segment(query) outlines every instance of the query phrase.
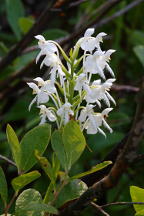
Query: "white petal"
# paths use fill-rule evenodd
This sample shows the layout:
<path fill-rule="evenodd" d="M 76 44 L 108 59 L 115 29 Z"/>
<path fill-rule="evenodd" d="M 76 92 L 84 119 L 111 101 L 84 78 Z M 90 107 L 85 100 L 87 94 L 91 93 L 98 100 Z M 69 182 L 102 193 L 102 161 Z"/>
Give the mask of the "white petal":
<path fill-rule="evenodd" d="M 38 105 L 42 103 L 47 103 L 49 101 L 49 97 L 47 93 L 42 91 L 38 94 L 37 103 Z"/>
<path fill-rule="evenodd" d="M 36 102 L 37 98 L 37 95 L 31 102 L 28 109 L 30 112 L 32 105 Z"/>
<path fill-rule="evenodd" d="M 42 35 L 39 35 L 35 36 L 36 39 L 45 41 L 45 39 Z"/>
<path fill-rule="evenodd" d="M 107 108 L 102 111 L 102 115 L 108 115 L 109 112 L 113 110 L 113 108 Z"/>
<path fill-rule="evenodd" d="M 97 43 L 98 42 L 102 42 L 102 38 L 107 35 L 106 33 L 102 32 L 100 33 L 96 36 Z"/>
<path fill-rule="evenodd" d="M 116 104 L 116 103 L 113 97 L 106 91 L 107 96 L 109 99 L 110 100 L 114 103 L 115 106 Z"/>
<path fill-rule="evenodd" d="M 38 86 L 34 83 L 30 82 L 32 83 L 27 83 L 28 86 L 33 89 L 34 93 L 36 93 L 36 95 L 39 91 L 39 90 Z"/>
<path fill-rule="evenodd" d="M 53 122 L 56 121 L 56 117 L 51 111 L 47 110 L 47 114 L 46 114 L 48 119 Z"/>
<path fill-rule="evenodd" d="M 110 103 L 109 100 L 105 94 L 103 94 L 103 98 L 102 98 L 108 107 L 110 107 Z"/>
<path fill-rule="evenodd" d="M 45 123 L 46 121 L 46 114 L 42 115 L 41 116 L 41 120 L 39 125 L 41 125 Z"/>
<path fill-rule="evenodd" d="M 88 113 L 87 115 L 86 109 L 83 109 L 80 114 L 80 115 L 78 119 L 82 122 L 84 122 L 86 120 Z"/>
<path fill-rule="evenodd" d="M 38 86 L 42 86 L 46 83 L 45 82 L 41 77 L 36 77 L 38 78 L 33 79 L 38 82 Z"/>
<path fill-rule="evenodd" d="M 100 133 L 105 136 L 106 139 L 106 135 L 102 129 L 98 127 L 98 129 L 99 133 Z"/>
<path fill-rule="evenodd" d="M 97 100 L 95 101 L 96 103 L 99 107 L 100 109 L 101 107 L 101 103 Z"/>
<path fill-rule="evenodd" d="M 106 63 L 106 68 L 113 77 L 115 77 L 114 73 L 113 72 L 113 71 L 110 66 Z"/>
<path fill-rule="evenodd" d="M 85 37 L 89 37 L 94 33 L 95 29 L 93 28 L 88 28 L 85 33 L 84 36 Z"/>
<path fill-rule="evenodd" d="M 103 120 L 103 124 L 110 132 L 111 134 L 113 131 L 104 119 Z"/>

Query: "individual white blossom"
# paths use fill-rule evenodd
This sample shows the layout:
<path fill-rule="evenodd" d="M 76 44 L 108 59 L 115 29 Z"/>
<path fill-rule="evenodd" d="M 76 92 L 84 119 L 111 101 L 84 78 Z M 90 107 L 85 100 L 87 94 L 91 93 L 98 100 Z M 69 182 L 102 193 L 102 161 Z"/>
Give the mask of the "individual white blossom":
<path fill-rule="evenodd" d="M 29 106 L 29 110 L 30 110 L 32 105 L 36 102 L 37 102 L 37 105 L 44 103 L 47 103 L 49 100 L 49 96 L 54 93 L 56 92 L 56 88 L 55 87 L 51 81 L 51 80 L 44 81 L 42 78 L 38 77 L 34 79 L 34 80 L 38 82 L 38 85 L 37 85 L 34 83 L 27 83 L 29 87 L 33 89 L 33 94 L 36 94 L 35 98 L 32 100 Z M 41 86 L 41 88 L 37 87 L 40 86 Z"/>
<path fill-rule="evenodd" d="M 107 52 L 103 51 L 97 51 L 92 55 L 87 56 L 85 61 L 84 63 L 84 67 L 85 71 L 90 73 L 93 74 L 98 74 L 104 79 L 105 79 L 104 70 L 105 68 L 109 71 L 112 76 L 114 76 L 114 74 L 112 70 L 108 64 L 108 63 L 110 59 L 110 55 L 116 51 L 114 50 L 108 50 Z"/>
<path fill-rule="evenodd" d="M 112 97 L 108 92 L 110 89 L 112 85 L 115 80 L 116 79 L 109 79 L 107 80 L 103 83 L 101 83 L 101 80 L 99 80 L 93 81 L 93 82 L 90 86 L 87 84 L 84 85 L 84 88 L 86 92 L 85 101 L 86 99 L 87 103 L 97 103 L 101 108 L 101 105 L 99 103 L 100 100 L 103 100 L 109 108 L 110 106 L 110 101 L 112 101 L 115 105 L 115 101 Z"/>
<path fill-rule="evenodd" d="M 85 33 L 83 38 L 82 38 L 78 41 L 81 47 L 84 51 L 88 51 L 90 52 L 94 50 L 96 47 L 99 51 L 100 47 L 100 42 L 102 42 L 102 39 L 105 35 L 106 37 L 106 34 L 102 32 L 103 33 L 99 33 L 96 37 L 92 37 L 92 36 L 94 32 L 94 28 L 91 28 L 87 29 Z"/>
<path fill-rule="evenodd" d="M 94 107 L 95 106 L 91 104 L 87 104 L 85 108 L 84 106 L 83 110 L 82 108 L 79 118 L 77 119 L 81 121 L 79 122 L 83 122 L 82 123 L 86 121 L 86 120 L 89 115 L 94 113 L 93 109 Z"/>
<path fill-rule="evenodd" d="M 109 112 L 113 109 L 111 108 L 106 108 L 106 109 L 101 112 L 103 113 L 93 113 L 88 115 L 88 118 L 84 124 L 84 128 L 87 130 L 87 134 L 97 134 L 95 133 L 99 132 L 105 136 L 106 136 L 103 130 L 100 128 L 102 125 L 110 131 L 111 134 L 112 132 L 112 130 L 105 120 L 105 117 L 107 117 Z"/>
<path fill-rule="evenodd" d="M 42 35 L 38 35 L 34 37 L 39 40 L 38 43 L 38 45 L 41 50 L 36 59 L 36 63 L 37 63 L 41 56 L 45 55 L 49 52 L 50 53 L 56 53 L 54 52 L 58 53 L 58 49 L 57 49 L 56 45 L 51 42 L 45 40 L 45 39 Z"/>
<path fill-rule="evenodd" d="M 64 123 L 64 124 L 68 123 L 69 119 L 70 121 L 70 116 L 73 116 L 74 114 L 73 110 L 71 108 L 72 105 L 71 104 L 67 102 L 68 103 L 63 104 L 59 110 L 58 108 L 57 115 L 60 116 L 61 116 Z"/>
<path fill-rule="evenodd" d="M 52 111 L 52 109 L 51 111 L 49 107 L 48 109 L 45 105 L 41 105 L 39 106 L 40 110 L 40 117 L 41 119 L 40 124 L 44 124 L 46 122 L 46 118 L 47 119 L 52 122 L 56 121 L 57 118 L 56 117 Z"/>

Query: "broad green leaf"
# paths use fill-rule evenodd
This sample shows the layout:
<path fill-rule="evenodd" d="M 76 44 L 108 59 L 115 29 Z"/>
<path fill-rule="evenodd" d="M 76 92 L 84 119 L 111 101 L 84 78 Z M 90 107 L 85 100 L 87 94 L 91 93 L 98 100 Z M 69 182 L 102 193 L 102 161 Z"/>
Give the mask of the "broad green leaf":
<path fill-rule="evenodd" d="M 62 167 L 66 170 L 69 168 L 67 166 L 68 164 L 65 151 L 64 148 L 64 146 L 62 138 L 62 130 L 57 130 L 52 134 L 51 141 L 52 147 L 58 158 L 60 162 Z"/>
<path fill-rule="evenodd" d="M 16 134 L 11 126 L 8 124 L 7 127 L 6 131 L 8 142 L 10 146 L 12 152 L 13 158 L 16 163 L 16 164 L 19 169 L 20 163 L 20 155 L 21 153 L 20 144 Z"/>
<path fill-rule="evenodd" d="M 143 208 L 143 210 L 136 212 L 135 216 L 144 216 L 144 207 L 143 205 L 140 206 Z M 143 206 L 143 207 L 142 207 L 142 206 Z"/>
<path fill-rule="evenodd" d="M 88 171 L 78 174 L 70 178 L 73 179 L 77 179 L 87 175 L 98 171 L 106 167 L 111 164 L 113 163 L 110 161 L 105 161 L 101 163 L 96 165 L 97 166 L 92 167 L 92 169 Z"/>
<path fill-rule="evenodd" d="M 4 173 L 1 167 L 0 168 L 0 195 L 5 205 L 7 201 L 8 191 L 7 192 L 8 188 L 7 190 L 7 184 Z"/>
<path fill-rule="evenodd" d="M 144 202 L 144 189 L 141 188 L 136 186 L 131 186 L 130 189 L 130 194 L 133 202 Z M 133 205 L 136 212 L 142 211 L 144 208 L 144 206 L 142 205 Z"/>
<path fill-rule="evenodd" d="M 13 179 L 12 181 L 12 185 L 14 189 L 16 192 L 18 191 L 28 184 L 40 177 L 42 175 L 37 171 L 33 171 L 28 173 L 27 173 L 19 176 Z"/>
<path fill-rule="evenodd" d="M 21 17 L 19 20 L 19 24 L 21 31 L 21 32 L 26 33 L 28 32 L 33 25 L 34 24 L 34 20 L 33 17 Z"/>
<path fill-rule="evenodd" d="M 37 150 L 35 153 L 35 155 L 40 164 L 42 168 L 48 176 L 53 183 L 54 183 L 55 180 L 52 167 L 50 163 L 46 157 L 41 157 L 38 152 Z"/>
<path fill-rule="evenodd" d="M 19 26 L 18 21 L 20 17 L 24 17 L 24 8 L 21 0 L 6 0 L 6 8 L 8 21 L 13 31 L 17 37 L 19 40 L 21 36 L 21 32 Z"/>
<path fill-rule="evenodd" d="M 35 211 L 27 211 L 27 207 L 29 204 L 29 203 L 33 202 L 38 203 L 42 203 L 42 198 L 39 192 L 34 189 L 26 189 L 28 190 L 24 190 L 18 197 L 16 201 L 15 214 L 15 216 L 41 216 L 43 215 L 38 212 L 34 210 Z"/>
<path fill-rule="evenodd" d="M 55 204 L 56 204 L 57 209 L 58 208 L 63 205 L 63 204 L 67 202 L 75 199 L 81 196 L 87 189 L 88 188 L 86 184 L 78 179 L 76 179 L 71 181 L 66 185 L 64 187 L 59 194 Z"/>
<path fill-rule="evenodd" d="M 144 45 L 139 45 L 134 47 L 134 51 L 139 60 L 143 66 L 144 68 Z"/>
<path fill-rule="evenodd" d="M 27 211 L 30 211 L 43 212 L 41 211 L 46 212 L 52 214 L 58 214 L 58 210 L 54 207 L 48 204 L 34 202 L 30 202 L 27 206 Z"/>
<path fill-rule="evenodd" d="M 25 135 L 21 141 L 20 146 L 21 144 L 21 157 L 20 166 L 21 170 L 26 171 L 27 171 L 32 168 L 37 161 L 34 154 L 35 150 L 38 150 L 41 155 L 43 154 L 47 147 L 50 139 L 51 133 L 51 129 L 50 125 L 46 124 L 35 127 L 31 130 Z"/>
<path fill-rule="evenodd" d="M 86 143 L 85 138 L 82 132 L 81 131 L 80 127 L 75 120 L 70 120 L 65 126 L 63 131 L 62 138 L 64 144 L 64 148 L 67 156 L 68 164 L 68 169 L 70 169 L 72 165 L 76 162 L 81 155 L 84 149 L 85 149 Z"/>

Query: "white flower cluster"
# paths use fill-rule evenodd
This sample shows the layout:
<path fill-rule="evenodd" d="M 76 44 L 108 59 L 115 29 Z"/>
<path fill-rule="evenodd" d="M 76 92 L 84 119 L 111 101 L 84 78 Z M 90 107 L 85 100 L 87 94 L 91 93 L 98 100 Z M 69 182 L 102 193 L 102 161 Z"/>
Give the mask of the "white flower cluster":
<path fill-rule="evenodd" d="M 109 91 L 115 79 L 111 78 L 106 80 L 105 71 L 109 72 L 110 76 L 114 77 L 114 73 L 109 65 L 110 56 L 115 50 L 102 51 L 100 45 L 104 36 L 107 34 L 103 33 L 99 33 L 96 37 L 91 36 L 94 32 L 94 28 L 90 28 L 85 31 L 84 37 L 80 38 L 73 49 L 70 52 L 70 57 L 68 57 L 62 48 L 55 41 L 47 40 L 41 35 L 38 35 L 34 38 L 38 39 L 38 43 L 40 51 L 36 59 L 36 63 L 39 61 L 41 56 L 44 56 L 40 68 L 44 65 L 48 66 L 50 69 L 50 73 L 49 80 L 44 81 L 41 77 L 34 78 L 34 82 L 28 83 L 29 87 L 33 89 L 33 94 L 36 95 L 30 104 L 29 111 L 35 102 L 40 110 L 41 125 L 47 121 L 56 122 L 58 127 L 59 128 L 67 123 L 71 119 L 78 121 L 82 130 L 86 129 L 87 134 L 95 134 L 99 132 L 105 136 L 104 131 L 100 128 L 102 125 L 112 133 L 112 130 L 107 123 L 105 119 L 111 110 L 110 106 L 111 102 L 115 105 L 115 101 L 109 93 Z M 95 112 L 96 108 L 100 109 L 102 100 L 108 108 L 106 108 L 101 112 Z M 59 55 L 59 51 L 66 61 L 65 65 L 61 62 Z M 79 53 L 80 47 L 84 52 L 80 58 Z M 93 79 L 98 76 L 102 79 Z"/>

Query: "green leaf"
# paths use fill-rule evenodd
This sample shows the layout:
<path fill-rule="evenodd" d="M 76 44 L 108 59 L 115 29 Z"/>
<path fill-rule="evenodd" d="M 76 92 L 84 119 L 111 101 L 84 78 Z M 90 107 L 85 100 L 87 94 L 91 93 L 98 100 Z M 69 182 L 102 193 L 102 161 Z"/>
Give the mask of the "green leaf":
<path fill-rule="evenodd" d="M 81 131 L 80 127 L 77 123 L 76 121 L 72 120 L 66 124 L 64 128 L 62 137 L 64 145 L 64 148 L 67 156 L 68 164 L 68 169 L 70 169 L 72 165 L 76 162 L 81 155 L 84 149 L 85 149 L 86 143 L 85 138 L 82 132 Z"/>
<path fill-rule="evenodd" d="M 67 202 L 75 199 L 81 196 L 87 189 L 88 188 L 86 184 L 83 182 L 77 179 L 71 181 L 66 185 L 64 187 L 59 194 L 55 204 L 56 204 L 57 209 L 58 208 L 63 205 L 63 204 Z"/>
<path fill-rule="evenodd" d="M 50 139 L 51 133 L 51 129 L 50 125 L 46 124 L 35 127 L 31 130 L 25 135 L 21 141 L 20 146 L 21 144 L 21 157 L 20 166 L 21 170 L 26 171 L 27 171 L 32 168 L 37 161 L 34 154 L 35 150 L 38 150 L 41 155 L 43 154 L 47 147 Z"/>
<path fill-rule="evenodd" d="M 55 178 L 53 172 L 53 170 L 50 163 L 46 157 L 42 157 L 40 156 L 38 150 L 37 152 L 36 150 L 35 155 L 40 164 L 42 168 L 48 176 L 53 183 L 55 182 Z"/>
<path fill-rule="evenodd" d="M 62 138 L 62 130 L 57 130 L 52 134 L 51 141 L 52 147 L 58 158 L 62 167 L 66 170 L 68 169 L 67 164 L 68 166 L 66 155 L 64 148 L 64 146 Z"/>
<path fill-rule="evenodd" d="M 144 68 L 144 46 L 143 45 L 139 45 L 134 47 L 134 51 L 139 60 L 143 66 Z"/>
<path fill-rule="evenodd" d="M 130 189 L 130 194 L 133 202 L 144 202 L 144 189 L 141 188 L 136 186 L 131 186 Z M 142 211 L 144 208 L 144 206 L 142 205 L 133 205 L 136 212 Z"/>
<path fill-rule="evenodd" d="M 6 205 L 8 194 L 7 183 L 5 177 L 5 175 L 1 167 L 0 168 L 0 195 L 5 205 Z"/>
<path fill-rule="evenodd" d="M 136 212 L 135 216 L 144 216 L 144 209 L 140 211 Z M 144 207 L 143 207 L 144 208 Z"/>
<path fill-rule="evenodd" d="M 27 173 L 19 176 L 13 179 L 12 181 L 12 185 L 15 191 L 17 192 L 25 186 L 35 180 L 41 176 L 41 174 L 37 171 L 33 171 L 28 173 Z"/>
<path fill-rule="evenodd" d="M 73 179 L 77 179 L 87 175 L 98 171 L 106 167 L 111 164 L 113 163 L 110 161 L 105 161 L 101 163 L 96 165 L 97 166 L 92 167 L 92 169 L 88 171 L 78 174 L 70 178 Z"/>
<path fill-rule="evenodd" d="M 21 153 L 20 144 L 16 134 L 11 126 L 8 124 L 6 130 L 7 137 L 8 141 L 9 144 L 11 149 L 14 161 L 15 161 L 18 168 L 19 170 L 20 164 L 20 155 Z"/>
<path fill-rule="evenodd" d="M 28 190 L 24 190 L 19 196 L 16 201 L 15 214 L 15 216 L 41 216 L 43 215 L 38 212 L 34 210 L 35 211 L 27 211 L 27 207 L 31 202 L 42 203 L 42 198 L 39 192 L 34 189 L 26 189 Z"/>
<path fill-rule="evenodd" d="M 41 211 L 46 212 L 52 214 L 58 214 L 58 210 L 54 207 L 48 204 L 34 202 L 30 202 L 27 206 L 27 211 L 30 211 L 43 212 Z"/>
<path fill-rule="evenodd" d="M 20 17 L 24 17 L 24 8 L 21 0 L 6 0 L 6 8 L 8 21 L 13 31 L 18 39 L 20 39 L 21 35 L 21 32 L 19 26 L 18 21 Z"/>
<path fill-rule="evenodd" d="M 33 17 L 21 17 L 19 20 L 19 25 L 22 33 L 27 33 L 33 25 L 34 23 L 34 21 Z"/>

